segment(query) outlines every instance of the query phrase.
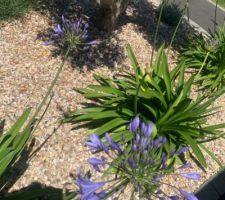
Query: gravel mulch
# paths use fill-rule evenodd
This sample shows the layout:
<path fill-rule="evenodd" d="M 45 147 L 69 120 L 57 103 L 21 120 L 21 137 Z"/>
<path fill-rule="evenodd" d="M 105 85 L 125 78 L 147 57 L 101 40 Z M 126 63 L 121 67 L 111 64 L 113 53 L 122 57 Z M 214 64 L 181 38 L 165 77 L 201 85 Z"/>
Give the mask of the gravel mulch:
<path fill-rule="evenodd" d="M 80 88 L 86 86 L 94 81 L 92 76 L 94 73 L 111 74 L 115 73 L 115 67 L 120 68 L 120 66 L 129 66 L 129 62 L 126 56 L 125 48 L 128 41 L 132 46 L 141 66 L 146 66 L 149 62 L 152 45 L 154 29 L 151 25 L 154 21 L 155 17 L 153 12 L 147 12 L 135 21 L 132 17 L 139 11 L 130 8 L 127 12 L 127 17 L 121 19 L 121 26 L 113 35 L 108 41 L 115 44 L 121 48 L 115 56 L 110 48 L 106 58 L 112 62 L 95 62 L 91 67 L 92 61 L 88 63 L 83 61 L 91 58 L 91 53 L 81 58 L 74 58 L 72 62 L 68 61 L 65 66 L 58 83 L 55 88 L 55 92 L 48 110 L 34 135 L 35 141 L 32 152 L 38 147 L 48 138 L 49 138 L 46 144 L 28 162 L 17 166 L 17 170 L 12 173 L 12 177 L 16 176 L 17 172 L 26 168 L 25 172 L 22 175 L 16 182 L 12 189 L 13 191 L 29 185 L 33 182 L 39 182 L 51 186 L 60 188 L 67 183 L 73 183 L 69 175 L 71 173 L 75 173 L 81 166 L 84 170 L 89 168 L 86 161 L 90 154 L 84 146 L 86 137 L 84 128 L 72 130 L 72 126 L 65 124 L 57 128 L 59 124 L 58 121 L 64 111 L 69 109 L 74 110 L 80 107 L 82 102 L 86 102 L 84 98 L 73 90 L 74 87 Z M 52 21 L 50 17 L 36 12 L 30 12 L 26 17 L 20 20 L 2 25 L 0 31 L 0 119 L 6 119 L 5 131 L 9 128 L 26 107 L 30 106 L 35 108 L 41 100 L 54 76 L 57 67 L 61 61 L 61 56 L 53 57 L 52 54 L 54 47 L 47 47 L 43 46 L 43 41 L 37 39 L 37 35 L 42 32 L 51 28 Z M 177 186 L 185 188 L 190 191 L 194 191 L 205 181 L 219 170 L 217 165 L 207 157 L 209 166 L 206 173 L 205 173 L 194 164 L 193 171 L 197 171 L 201 173 L 203 178 L 198 182 L 187 181 L 176 177 L 171 177 L 168 181 Z M 209 143 L 207 145 L 225 164 L 225 149 L 224 140 L 220 139 Z M 221 123 L 225 118 L 225 94 L 214 104 L 221 106 L 221 112 L 210 118 L 210 123 Z M 171 36 L 172 30 L 163 24 L 160 36 L 160 40 L 169 41 L 166 37 Z M 159 0 L 150 0 L 151 10 L 159 4 Z M 176 52 L 174 51 L 170 57 L 170 63 L 173 63 Z M 99 51 L 99 56 L 104 59 L 104 49 Z M 149 31 L 143 32 L 144 28 L 140 26 L 141 22 L 145 23 L 145 28 Z M 120 56 L 119 62 L 114 62 L 115 57 Z M 95 52 L 97 47 L 93 47 Z"/>

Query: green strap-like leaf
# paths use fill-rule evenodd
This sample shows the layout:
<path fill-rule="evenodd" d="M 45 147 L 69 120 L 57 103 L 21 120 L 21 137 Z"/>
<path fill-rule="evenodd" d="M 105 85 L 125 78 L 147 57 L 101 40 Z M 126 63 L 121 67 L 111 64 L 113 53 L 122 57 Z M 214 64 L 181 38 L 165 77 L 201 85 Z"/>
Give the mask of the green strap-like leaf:
<path fill-rule="evenodd" d="M 162 59 L 161 63 L 162 62 L 160 67 L 162 68 L 162 77 L 165 83 L 166 88 L 167 92 L 167 97 L 169 101 L 171 100 L 173 91 L 171 89 L 171 83 L 169 71 L 167 57 L 164 51 L 162 53 Z"/>
<path fill-rule="evenodd" d="M 169 105 L 169 108 L 165 115 L 160 119 L 155 123 L 159 125 L 160 125 L 164 123 L 174 112 L 175 108 L 180 102 L 182 100 L 183 92 L 182 90 L 181 93 L 179 95 L 176 99 L 170 107 Z"/>
<path fill-rule="evenodd" d="M 1 177 L 3 173 L 4 173 L 8 166 L 14 158 L 15 156 L 16 151 L 12 151 L 9 153 L 1 160 L 0 165 L 0 177 Z"/>
<path fill-rule="evenodd" d="M 101 135 L 107 132 L 109 132 L 114 129 L 118 127 L 119 126 L 126 124 L 130 123 L 129 122 L 128 120 L 125 120 L 121 118 L 116 118 L 104 124 L 98 128 L 94 130 L 94 134 L 95 133 L 99 135 Z"/>
<path fill-rule="evenodd" d="M 197 158 L 199 162 L 203 167 L 207 167 L 206 161 L 203 154 L 202 153 L 202 152 L 198 146 L 198 145 L 195 140 L 192 139 L 188 134 L 188 132 L 180 132 L 178 131 L 185 140 L 187 143 L 188 144 L 190 145 L 193 151 L 193 152 Z"/>
<path fill-rule="evenodd" d="M 127 50 L 129 59 L 130 59 L 132 67 L 133 67 L 135 74 L 136 79 L 136 83 L 139 83 L 139 79 L 140 71 L 138 62 L 132 49 L 130 45 L 128 44 Z"/>
<path fill-rule="evenodd" d="M 95 92 L 99 92 L 109 94 L 123 95 L 123 93 L 117 89 L 112 87 L 97 85 L 89 85 L 88 88 L 94 90 Z"/>
<path fill-rule="evenodd" d="M 215 154 L 208 149 L 205 145 L 201 144 L 198 145 L 213 159 L 218 165 L 219 165 L 221 169 L 225 167 L 223 165 L 215 155 Z"/>
<path fill-rule="evenodd" d="M 22 127 L 26 121 L 31 111 L 31 108 L 27 108 L 23 113 L 17 120 L 16 122 L 6 134 L 2 135 L 1 139 L 0 140 L 0 151 L 8 146 L 13 140 L 16 136 L 19 131 Z M 2 144 L 2 142 L 4 139 L 5 138 L 10 138 L 6 140 L 8 141 L 4 141 L 4 144 Z"/>

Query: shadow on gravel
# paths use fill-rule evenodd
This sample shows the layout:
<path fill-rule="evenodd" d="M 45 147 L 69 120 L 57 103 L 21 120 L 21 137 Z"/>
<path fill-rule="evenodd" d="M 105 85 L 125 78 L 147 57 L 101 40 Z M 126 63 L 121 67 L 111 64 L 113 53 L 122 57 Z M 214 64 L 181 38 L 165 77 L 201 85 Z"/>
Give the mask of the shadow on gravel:
<path fill-rule="evenodd" d="M 139 2 L 131 7 L 132 8 L 132 12 L 133 14 L 129 16 L 127 15 L 122 16 L 120 21 L 119 22 L 119 26 L 122 26 L 128 23 L 132 23 L 137 25 L 136 30 L 141 33 L 143 33 L 145 39 L 153 46 L 154 40 L 154 35 L 156 30 L 157 22 L 156 12 L 157 8 L 152 3 L 147 0 L 140 0 Z M 178 51 L 184 45 L 188 42 L 189 36 L 192 36 L 194 32 L 196 32 L 193 27 L 191 27 L 187 21 L 183 19 L 183 21 L 179 27 L 174 41 L 172 47 L 174 49 Z M 158 49 L 164 42 L 165 46 L 169 45 L 173 36 L 176 26 L 170 26 L 166 24 L 161 22 L 160 25 L 156 43 L 156 49 Z"/>
<path fill-rule="evenodd" d="M 61 200 L 65 198 L 63 189 L 59 188 L 55 188 L 50 186 L 46 186 L 40 183 L 36 182 L 34 182 L 29 186 L 20 190 L 14 192 L 9 194 L 6 195 L 8 196 L 3 196 L 4 200 Z M 71 192 L 69 192 L 67 193 L 67 197 L 66 199 L 70 200 L 71 198 L 72 200 L 75 195 L 75 194 Z"/>
<path fill-rule="evenodd" d="M 98 5 L 95 1 L 91 0 L 82 0 L 84 1 L 75 0 L 74 1 L 68 0 L 64 1 L 60 0 L 52 0 L 47 3 L 42 5 L 39 9 L 41 12 L 45 13 L 47 9 L 50 14 L 52 21 L 51 28 L 60 22 L 62 14 L 69 19 L 73 20 L 81 18 L 88 22 L 91 37 L 100 41 L 100 44 L 81 49 L 82 50 L 71 52 L 70 59 L 72 68 L 80 68 L 81 70 L 85 66 L 87 70 L 91 70 L 97 67 L 105 66 L 112 67 L 118 64 L 121 64 L 124 58 L 124 47 L 118 43 L 120 42 L 115 34 L 106 34 L 105 32 L 99 31 L 96 27 L 96 16 L 98 12 Z M 42 38 L 44 40 L 48 40 L 48 39 L 52 33 L 52 29 L 47 30 L 38 35 L 38 38 Z M 53 57 L 61 55 L 66 51 L 58 46 L 52 53 Z"/>
<path fill-rule="evenodd" d="M 70 19 L 82 18 L 88 22 L 90 27 L 90 32 L 92 36 L 100 41 L 100 44 L 82 50 L 78 52 L 72 52 L 71 61 L 71 65 L 74 69 L 78 67 L 82 69 L 85 65 L 87 69 L 91 70 L 96 67 L 106 66 L 111 67 L 121 64 L 124 58 L 124 46 L 122 42 L 128 43 L 130 41 L 119 41 L 116 34 L 121 31 L 121 27 L 129 23 L 135 24 L 137 32 L 143 33 L 145 39 L 153 46 L 154 36 L 157 22 L 156 13 L 156 7 L 147 0 L 140 0 L 136 3 L 129 6 L 129 14 L 122 15 L 118 21 L 117 26 L 117 30 L 110 34 L 108 34 L 97 29 L 97 15 L 99 8 L 95 0 L 82 0 L 84 1 L 76 0 L 73 1 L 69 0 L 50 0 L 39 8 L 41 12 L 45 12 L 46 9 L 50 14 L 52 21 L 52 27 L 60 21 L 60 17 L 63 15 Z M 174 49 L 178 50 L 182 45 L 188 41 L 188 36 L 195 31 L 187 23 L 183 23 L 179 28 L 173 46 Z M 169 45 L 175 29 L 175 27 L 171 27 L 165 24 L 161 23 L 156 45 L 156 50 L 163 43 Z M 47 40 L 51 34 L 51 30 L 50 29 L 45 32 L 38 35 L 44 39 L 42 40 Z M 64 49 L 57 48 L 52 53 L 53 56 L 63 55 Z"/>

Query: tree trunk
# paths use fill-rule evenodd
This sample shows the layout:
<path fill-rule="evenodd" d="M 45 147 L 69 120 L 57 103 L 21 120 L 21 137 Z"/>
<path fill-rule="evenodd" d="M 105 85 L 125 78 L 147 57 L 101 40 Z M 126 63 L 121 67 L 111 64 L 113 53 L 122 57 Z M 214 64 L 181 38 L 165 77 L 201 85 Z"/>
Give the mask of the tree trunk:
<path fill-rule="evenodd" d="M 128 5 L 130 0 L 100 0 L 100 4 L 99 17 L 98 21 L 99 23 L 99 28 L 105 31 L 110 32 L 114 30 L 115 28 L 116 23 L 119 16 L 119 15 L 125 11 Z"/>

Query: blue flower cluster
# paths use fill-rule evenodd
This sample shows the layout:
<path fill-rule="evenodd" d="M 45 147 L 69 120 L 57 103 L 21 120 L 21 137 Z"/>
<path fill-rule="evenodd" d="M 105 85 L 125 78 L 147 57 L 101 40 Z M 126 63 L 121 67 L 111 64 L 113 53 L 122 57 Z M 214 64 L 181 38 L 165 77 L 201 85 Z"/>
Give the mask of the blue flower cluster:
<path fill-rule="evenodd" d="M 61 19 L 61 23 L 59 24 L 54 28 L 51 40 L 45 42 L 45 45 L 57 44 L 61 46 L 66 46 L 72 48 L 76 48 L 83 45 L 91 45 L 96 44 L 96 41 L 94 40 L 90 40 L 90 38 L 88 34 L 88 24 L 81 19 L 75 21 L 71 21 L 62 16 Z"/>
<path fill-rule="evenodd" d="M 162 181 L 164 176 L 169 176 L 178 175 L 191 180 L 200 180 L 200 174 L 193 172 L 188 173 L 184 172 L 174 173 L 175 169 L 168 165 L 168 161 L 171 156 L 178 155 L 189 150 L 189 148 L 185 147 L 179 150 L 175 149 L 172 150 L 168 156 L 165 152 L 160 152 L 162 148 L 161 148 L 168 140 L 164 137 L 157 137 L 153 138 L 152 131 L 155 125 L 151 122 L 147 124 L 141 121 L 137 115 L 131 122 L 129 126 L 129 131 L 133 138 L 131 143 L 127 144 L 125 141 L 125 135 L 122 136 L 120 145 L 114 141 L 108 133 L 105 134 L 105 143 L 95 134 L 91 135 L 88 142 L 86 143 L 92 152 L 97 152 L 101 151 L 105 153 L 107 157 L 96 158 L 94 157 L 88 159 L 89 164 L 95 168 L 98 172 L 104 173 L 105 171 L 110 169 L 114 174 L 113 179 L 102 182 L 94 182 L 85 178 L 79 173 L 77 177 L 76 182 L 79 188 L 79 192 L 82 200 L 95 200 L 106 199 L 116 192 L 119 197 L 129 184 L 132 188 L 131 200 L 136 194 L 142 199 L 151 199 L 151 197 L 157 197 L 158 199 L 179 200 L 182 195 L 187 200 L 197 200 L 197 197 L 190 193 L 184 190 Z M 161 184 L 164 184 L 176 190 L 180 195 L 175 195 L 171 196 L 159 189 Z M 180 170 L 192 167 L 190 163 L 186 163 L 175 170 Z M 107 189 L 100 189 L 104 187 L 108 185 Z"/>

